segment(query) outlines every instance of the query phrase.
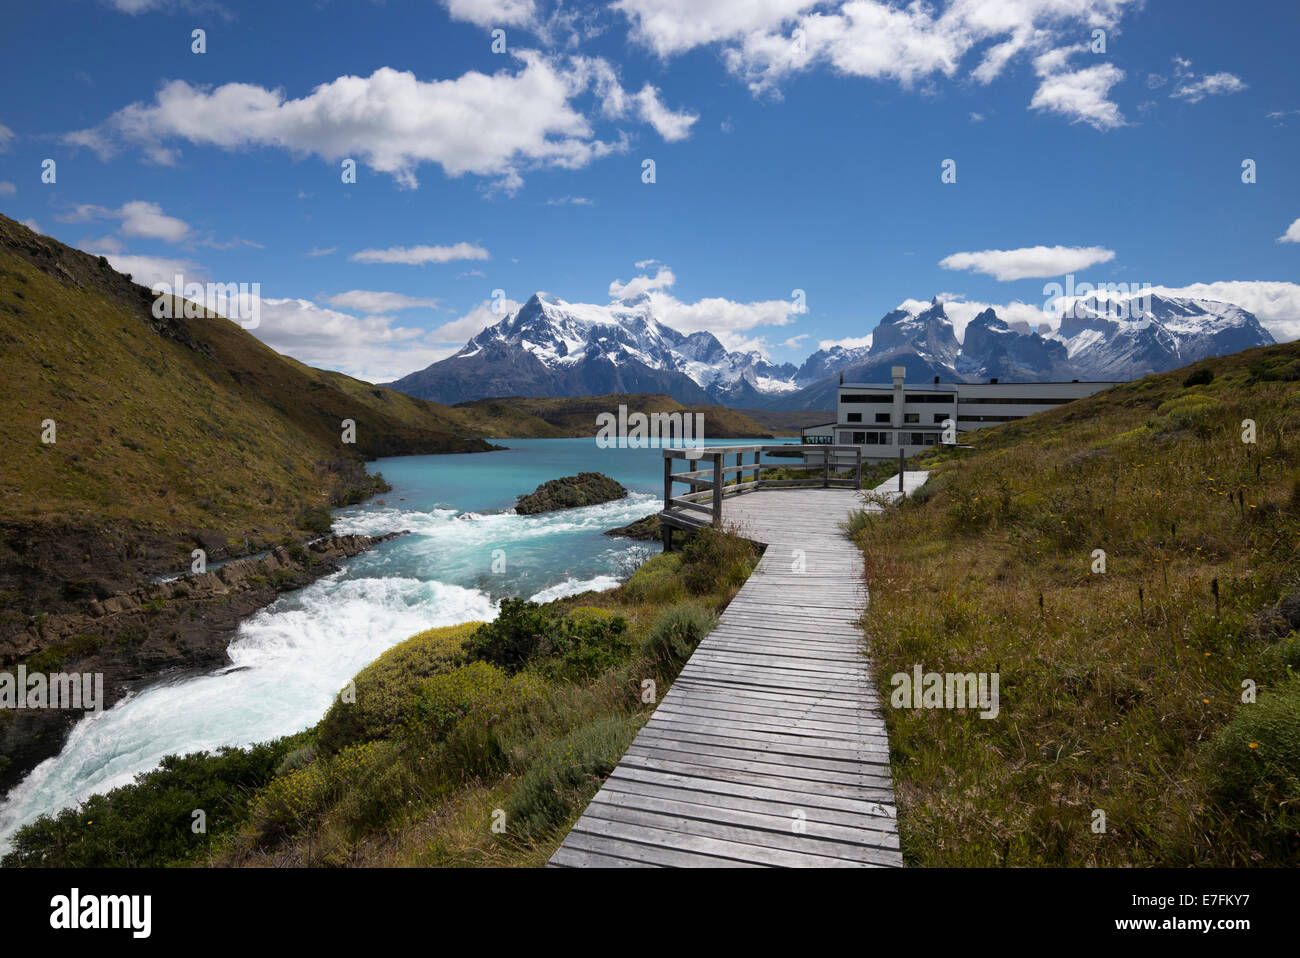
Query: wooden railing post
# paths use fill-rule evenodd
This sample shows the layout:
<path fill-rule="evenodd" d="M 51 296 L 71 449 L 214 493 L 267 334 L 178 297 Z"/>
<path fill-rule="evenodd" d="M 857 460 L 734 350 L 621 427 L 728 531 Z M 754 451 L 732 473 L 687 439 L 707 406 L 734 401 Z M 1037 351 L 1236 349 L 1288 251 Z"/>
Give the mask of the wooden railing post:
<path fill-rule="evenodd" d="M 713 453 L 713 500 L 712 523 L 715 528 L 721 528 L 723 487 L 723 453 Z"/>
<path fill-rule="evenodd" d="M 669 509 L 671 505 L 672 491 L 673 482 L 672 481 L 673 457 L 666 454 L 663 456 L 664 488 L 664 509 Z"/>
<path fill-rule="evenodd" d="M 831 453 L 832 447 L 828 446 L 823 455 L 823 488 L 827 488 L 829 485 Z"/>
<path fill-rule="evenodd" d="M 857 445 L 856 449 L 855 488 L 861 488 L 862 472 L 862 447 Z"/>

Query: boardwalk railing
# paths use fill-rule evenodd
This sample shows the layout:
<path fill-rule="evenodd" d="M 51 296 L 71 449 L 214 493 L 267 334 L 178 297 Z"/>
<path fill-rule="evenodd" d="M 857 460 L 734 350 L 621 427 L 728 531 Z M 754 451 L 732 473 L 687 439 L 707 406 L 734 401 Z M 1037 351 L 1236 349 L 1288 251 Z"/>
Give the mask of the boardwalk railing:
<path fill-rule="evenodd" d="M 706 525 L 721 527 L 723 498 L 764 488 L 785 487 L 860 487 L 863 447 L 855 445 L 811 444 L 807 445 L 767 444 L 763 445 L 669 448 L 662 449 L 664 469 L 664 509 L 660 520 L 668 525 L 688 528 Z M 764 479 L 763 473 L 778 470 L 808 472 L 808 477 L 792 479 Z M 679 472 L 672 471 L 677 459 L 695 467 Z M 674 495 L 675 484 L 688 485 L 690 491 Z M 808 463 L 809 453 L 819 461 Z M 785 458 L 783 462 L 770 461 L 775 457 Z"/>

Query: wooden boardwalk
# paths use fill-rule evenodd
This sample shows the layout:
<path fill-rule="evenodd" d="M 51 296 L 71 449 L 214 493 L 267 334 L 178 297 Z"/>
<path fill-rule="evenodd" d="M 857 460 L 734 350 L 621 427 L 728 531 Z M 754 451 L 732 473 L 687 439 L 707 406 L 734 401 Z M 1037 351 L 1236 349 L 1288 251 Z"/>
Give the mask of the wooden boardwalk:
<path fill-rule="evenodd" d="M 901 866 L 885 726 L 877 707 L 877 693 L 856 623 L 866 604 L 861 555 L 837 526 L 860 502 L 852 489 L 760 489 L 724 501 L 725 523 L 767 547 L 756 569 L 695 652 L 612 773 L 549 862 L 555 866 L 620 867 Z M 906 473 L 908 491 L 925 480 L 925 473 Z"/>

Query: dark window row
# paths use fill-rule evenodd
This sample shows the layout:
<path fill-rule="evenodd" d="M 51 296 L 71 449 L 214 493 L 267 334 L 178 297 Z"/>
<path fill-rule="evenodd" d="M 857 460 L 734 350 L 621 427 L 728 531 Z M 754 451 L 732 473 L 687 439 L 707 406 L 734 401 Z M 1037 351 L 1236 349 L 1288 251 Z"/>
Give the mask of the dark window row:
<path fill-rule="evenodd" d="M 1058 405 L 1073 401 L 1069 398 L 959 398 L 960 405 L 977 404 L 1018 404 L 1041 405 Z"/>

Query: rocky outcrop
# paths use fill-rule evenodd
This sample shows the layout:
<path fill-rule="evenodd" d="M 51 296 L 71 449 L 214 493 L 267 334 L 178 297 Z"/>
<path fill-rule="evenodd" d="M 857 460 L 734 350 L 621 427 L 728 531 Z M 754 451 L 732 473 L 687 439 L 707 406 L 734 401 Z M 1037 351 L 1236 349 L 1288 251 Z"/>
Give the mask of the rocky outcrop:
<path fill-rule="evenodd" d="M 340 562 L 392 536 L 329 535 L 301 544 L 276 547 L 264 556 L 234 560 L 201 574 L 187 573 L 171 580 L 150 582 L 124 592 L 89 600 L 77 610 L 32 616 L 24 628 L 11 630 L 0 639 L 0 671 L 13 672 L 18 664 L 26 664 L 29 671 L 103 673 L 105 708 L 112 706 L 133 688 L 176 670 L 216 668 L 229 662 L 227 648 L 242 619 L 275 600 L 280 593 L 298 589 L 338 569 Z M 82 712 L 46 710 L 0 710 L 0 794 L 41 761 L 56 754 Z"/>
<path fill-rule="evenodd" d="M 548 481 L 539 486 L 533 493 L 520 496 L 515 507 L 517 513 L 527 515 L 563 509 L 593 505 L 622 498 L 628 494 L 626 488 L 612 478 L 596 472 L 583 472 L 576 475 Z"/>
<path fill-rule="evenodd" d="M 603 534 L 609 536 L 617 536 L 649 541 L 659 541 L 662 536 L 662 528 L 658 514 L 651 514 L 622 527 L 606 530 Z"/>

